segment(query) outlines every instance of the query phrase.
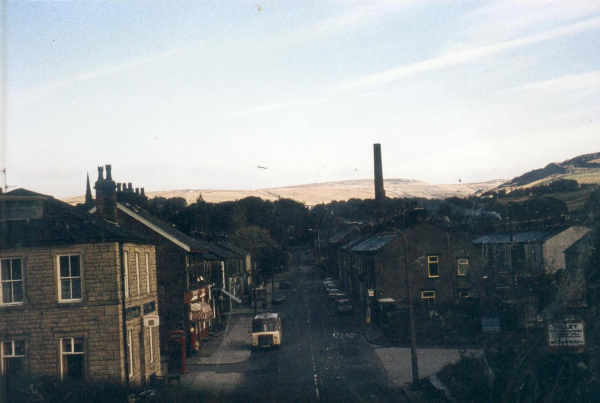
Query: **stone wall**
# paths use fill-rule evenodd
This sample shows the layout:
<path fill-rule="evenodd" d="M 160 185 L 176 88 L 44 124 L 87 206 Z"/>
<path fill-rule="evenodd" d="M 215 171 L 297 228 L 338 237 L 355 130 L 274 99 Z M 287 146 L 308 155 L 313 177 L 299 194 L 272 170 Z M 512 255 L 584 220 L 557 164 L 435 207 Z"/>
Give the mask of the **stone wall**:
<path fill-rule="evenodd" d="M 122 327 L 123 315 L 121 294 L 120 257 L 118 242 L 108 243 L 86 244 L 55 247 L 10 250 L 0 253 L 0 258 L 21 258 L 23 272 L 24 300 L 20 305 L 0 305 L 0 341 L 25 340 L 25 360 L 27 370 L 36 374 L 62 378 L 60 338 L 84 338 L 84 375 L 86 379 L 109 381 L 124 381 L 124 348 Z M 82 292 L 80 300 L 61 301 L 59 295 L 59 257 L 62 253 L 80 255 Z M 147 328 L 142 329 L 143 304 L 156 300 L 156 289 L 154 247 L 147 245 L 124 244 L 124 248 L 132 255 L 136 252 L 141 253 L 144 260 L 146 251 L 150 257 L 150 277 L 154 279 L 150 293 L 138 295 L 136 288 L 126 303 L 127 307 L 141 306 L 140 317 L 128 321 L 127 325 L 136 332 L 144 332 L 144 340 L 148 339 Z M 144 371 L 147 377 L 152 373 L 159 373 L 160 348 L 156 337 L 155 348 L 155 363 L 145 365 Z M 140 366 L 140 346 L 134 342 L 134 356 Z M 130 285 L 137 281 L 130 265 Z M 144 356 L 149 357 L 150 351 L 144 347 Z M 133 380 L 139 382 L 142 378 L 134 375 Z M 145 268 L 139 278 L 145 279 Z"/>

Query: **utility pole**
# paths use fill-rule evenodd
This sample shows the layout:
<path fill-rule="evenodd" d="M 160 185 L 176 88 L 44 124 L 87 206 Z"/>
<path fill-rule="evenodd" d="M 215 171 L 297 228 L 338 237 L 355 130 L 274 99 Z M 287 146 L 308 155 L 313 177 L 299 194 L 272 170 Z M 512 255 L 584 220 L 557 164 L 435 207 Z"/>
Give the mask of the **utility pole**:
<path fill-rule="evenodd" d="M 411 339 L 411 364 L 413 383 L 416 386 L 419 382 L 419 375 L 418 360 L 416 342 L 413 301 L 411 296 L 410 281 L 408 262 L 408 241 L 405 235 L 399 230 L 395 228 L 390 229 L 398 233 L 402 236 L 404 243 L 404 262 L 406 289 L 406 293 L 408 301 L 409 309 L 410 341 Z"/>
<path fill-rule="evenodd" d="M 254 312 L 254 316 L 256 316 L 257 312 L 257 302 L 256 297 L 257 299 L 256 288 L 256 262 L 252 262 L 252 273 L 253 293 L 253 300 Z"/>

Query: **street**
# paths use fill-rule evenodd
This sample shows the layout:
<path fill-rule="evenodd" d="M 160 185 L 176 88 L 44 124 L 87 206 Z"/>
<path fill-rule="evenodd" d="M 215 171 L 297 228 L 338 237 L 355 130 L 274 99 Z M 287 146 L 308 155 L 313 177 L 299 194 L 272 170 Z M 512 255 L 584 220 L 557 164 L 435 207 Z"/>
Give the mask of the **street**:
<path fill-rule="evenodd" d="M 213 355 L 196 361 L 196 365 L 189 365 L 190 373 L 184 376 L 184 385 L 196 390 L 207 401 L 264 402 L 404 402 L 408 401 L 402 391 L 402 386 L 411 380 L 409 349 L 403 348 L 384 348 L 369 344 L 361 332 L 358 322 L 360 316 L 358 311 L 351 315 L 338 315 L 332 301 L 328 300 L 316 267 L 307 263 L 296 262 L 282 277 L 290 282 L 292 288 L 283 291 L 288 295 L 284 304 L 272 306 L 258 312 L 268 311 L 281 313 L 283 325 L 282 346 L 271 350 L 250 351 L 250 327 L 253 311 L 247 308 L 241 313 L 234 313 L 231 318 L 231 330 L 227 338 Z M 435 372 L 448 362 L 456 361 L 461 357 L 456 350 L 431 350 L 419 350 L 419 359 L 429 363 L 423 366 L 421 376 L 425 377 Z"/>

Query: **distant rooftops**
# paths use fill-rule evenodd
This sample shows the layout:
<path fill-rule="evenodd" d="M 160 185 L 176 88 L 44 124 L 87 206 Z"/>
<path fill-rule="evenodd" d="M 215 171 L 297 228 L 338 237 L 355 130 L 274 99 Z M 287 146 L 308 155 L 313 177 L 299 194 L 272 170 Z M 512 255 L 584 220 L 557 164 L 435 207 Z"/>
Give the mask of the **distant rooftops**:
<path fill-rule="evenodd" d="M 1 235 L 0 249 L 7 249 L 28 247 L 120 241 L 138 243 L 147 243 L 147 239 L 139 235 L 119 227 L 50 196 L 41 194 L 24 189 L 18 189 L 0 195 L 0 199 Z"/>

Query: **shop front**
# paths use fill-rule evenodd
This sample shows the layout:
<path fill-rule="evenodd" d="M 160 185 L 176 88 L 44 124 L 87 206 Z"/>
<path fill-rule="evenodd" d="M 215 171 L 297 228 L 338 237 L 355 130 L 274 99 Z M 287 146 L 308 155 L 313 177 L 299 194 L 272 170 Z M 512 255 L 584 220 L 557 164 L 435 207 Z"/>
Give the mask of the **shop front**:
<path fill-rule="evenodd" d="M 190 352 L 193 354 L 198 353 L 202 341 L 208 338 L 210 329 L 214 318 L 214 313 L 209 303 L 211 299 L 210 286 L 205 286 L 189 292 L 184 293 L 184 302 L 188 307 L 188 322 L 189 336 L 188 340 Z"/>

